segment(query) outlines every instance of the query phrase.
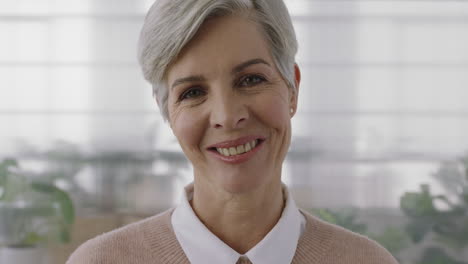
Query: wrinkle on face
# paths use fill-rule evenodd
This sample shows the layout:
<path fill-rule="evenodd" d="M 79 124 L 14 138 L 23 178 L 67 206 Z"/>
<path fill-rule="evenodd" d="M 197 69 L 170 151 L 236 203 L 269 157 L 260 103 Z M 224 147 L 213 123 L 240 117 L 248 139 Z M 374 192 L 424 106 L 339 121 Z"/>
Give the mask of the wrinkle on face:
<path fill-rule="evenodd" d="M 169 91 L 168 105 L 170 125 L 184 152 L 193 165 L 196 176 L 213 186 L 224 187 L 234 184 L 252 186 L 273 181 L 280 181 L 282 163 L 288 149 L 291 135 L 290 114 L 293 93 L 277 68 L 261 31 L 256 27 L 252 27 L 252 21 L 247 21 L 237 18 L 220 18 L 203 25 L 202 29 L 186 47 L 168 71 L 167 78 L 168 87 L 178 80 L 191 80 L 187 82 L 182 82 Z M 227 140 L 231 140 L 251 133 L 259 133 L 267 138 L 264 148 L 258 154 L 254 163 L 241 164 L 236 166 L 228 165 L 212 159 L 205 146 Z M 213 115 L 218 114 L 227 115 L 239 113 L 244 110 L 247 118 L 244 127 L 213 129 Z M 202 89 L 205 93 L 200 97 L 180 101 L 180 95 L 193 87 Z M 250 86 L 239 85 L 246 77 L 254 75 L 264 77 L 266 81 Z M 237 66 L 257 58 L 267 63 L 252 64 L 235 72 Z"/>

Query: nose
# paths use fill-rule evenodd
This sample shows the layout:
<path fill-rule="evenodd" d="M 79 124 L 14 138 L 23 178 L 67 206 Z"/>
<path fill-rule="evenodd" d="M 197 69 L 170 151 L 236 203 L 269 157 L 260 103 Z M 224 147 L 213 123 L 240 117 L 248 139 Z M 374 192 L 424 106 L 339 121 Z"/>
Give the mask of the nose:
<path fill-rule="evenodd" d="M 245 99 L 240 95 L 238 95 L 234 92 L 224 92 L 217 95 L 213 103 L 210 116 L 210 120 L 211 126 L 217 129 L 236 129 L 244 127 L 247 122 L 249 118 L 249 113 L 247 104 Z"/>

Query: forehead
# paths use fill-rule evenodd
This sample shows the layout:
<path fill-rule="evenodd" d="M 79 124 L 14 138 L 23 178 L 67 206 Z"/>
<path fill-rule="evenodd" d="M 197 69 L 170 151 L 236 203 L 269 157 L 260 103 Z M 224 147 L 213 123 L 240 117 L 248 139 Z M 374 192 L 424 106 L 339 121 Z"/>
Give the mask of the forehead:
<path fill-rule="evenodd" d="M 235 15 L 215 18 L 210 19 L 203 24 L 193 39 L 186 45 L 168 71 L 168 80 L 178 77 L 182 74 L 203 74 L 203 71 L 211 68 L 215 68 L 219 70 L 231 70 L 235 65 L 253 58 L 261 58 L 270 63 L 273 63 L 269 50 L 269 46 L 261 27 L 254 21 L 243 16 Z"/>

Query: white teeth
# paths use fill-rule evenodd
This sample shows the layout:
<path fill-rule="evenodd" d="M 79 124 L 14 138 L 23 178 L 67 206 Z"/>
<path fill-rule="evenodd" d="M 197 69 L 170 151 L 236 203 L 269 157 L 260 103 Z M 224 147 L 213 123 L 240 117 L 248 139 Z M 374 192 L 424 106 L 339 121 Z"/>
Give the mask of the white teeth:
<path fill-rule="evenodd" d="M 230 155 L 237 155 L 237 151 L 236 148 L 232 147 L 230 147 L 229 150 Z"/>
<path fill-rule="evenodd" d="M 244 145 L 239 145 L 241 146 L 238 146 L 236 150 L 237 150 L 237 153 L 240 153 L 238 154 L 243 153 L 245 152 L 244 147 Z"/>
<path fill-rule="evenodd" d="M 246 152 L 251 150 L 251 148 L 250 143 L 246 143 L 245 146 L 245 150 Z"/>
<path fill-rule="evenodd" d="M 226 156 L 230 156 L 229 150 L 225 148 L 223 149 L 222 150 L 223 154 Z"/>
<path fill-rule="evenodd" d="M 257 140 L 253 140 L 253 141 L 247 143 L 243 145 L 240 145 L 236 147 L 224 148 L 216 148 L 217 151 L 222 155 L 226 156 L 230 156 L 242 154 L 251 150 L 258 144 L 258 141 Z"/>

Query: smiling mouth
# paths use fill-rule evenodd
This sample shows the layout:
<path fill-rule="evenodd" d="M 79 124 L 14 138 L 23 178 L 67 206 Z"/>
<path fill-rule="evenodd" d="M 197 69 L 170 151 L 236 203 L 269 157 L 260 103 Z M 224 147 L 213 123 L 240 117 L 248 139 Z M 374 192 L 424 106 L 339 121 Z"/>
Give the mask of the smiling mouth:
<path fill-rule="evenodd" d="M 209 149 L 212 151 L 216 151 L 221 155 L 227 157 L 239 155 L 250 152 L 263 142 L 265 140 L 258 139 L 256 139 L 251 141 L 244 144 L 239 145 L 226 148 L 219 148 L 215 147 Z"/>

